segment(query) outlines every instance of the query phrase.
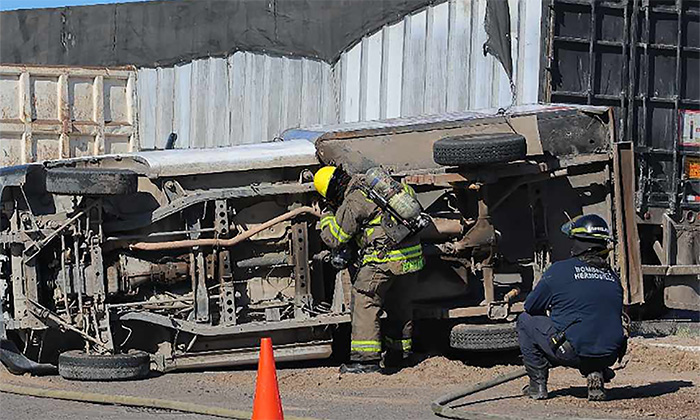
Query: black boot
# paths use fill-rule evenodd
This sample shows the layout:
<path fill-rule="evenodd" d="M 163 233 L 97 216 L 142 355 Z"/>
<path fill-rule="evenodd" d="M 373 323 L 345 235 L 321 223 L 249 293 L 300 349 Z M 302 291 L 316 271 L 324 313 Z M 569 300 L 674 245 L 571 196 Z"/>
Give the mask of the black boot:
<path fill-rule="evenodd" d="M 538 400 L 548 399 L 547 383 L 548 377 L 548 367 L 540 368 L 536 368 L 531 366 L 525 365 L 526 370 L 529 378 L 529 384 L 523 388 L 523 393 L 533 399 Z"/>
<path fill-rule="evenodd" d="M 604 383 L 609 383 L 613 379 L 617 376 L 616 375 L 615 371 L 608 367 L 606 367 L 601 371 Z M 580 372 L 583 378 L 587 378 L 588 377 L 588 373 L 592 372 L 592 370 L 580 370 Z"/>
<path fill-rule="evenodd" d="M 346 364 L 341 365 L 340 370 L 339 370 L 341 374 L 345 373 L 358 374 L 379 372 L 381 369 L 378 361 L 374 361 L 370 362 L 353 362 Z"/>
<path fill-rule="evenodd" d="M 384 366 L 386 370 L 391 372 L 400 370 L 404 365 L 404 356 L 402 351 L 390 350 L 385 353 L 384 358 Z"/>
<path fill-rule="evenodd" d="M 588 392 L 588 401 L 602 401 L 606 398 L 604 386 L 604 375 L 602 371 L 595 371 L 587 374 Z"/>
<path fill-rule="evenodd" d="M 611 368 L 607 367 L 603 369 L 603 375 L 604 383 L 609 383 L 616 375 L 614 371 Z"/>

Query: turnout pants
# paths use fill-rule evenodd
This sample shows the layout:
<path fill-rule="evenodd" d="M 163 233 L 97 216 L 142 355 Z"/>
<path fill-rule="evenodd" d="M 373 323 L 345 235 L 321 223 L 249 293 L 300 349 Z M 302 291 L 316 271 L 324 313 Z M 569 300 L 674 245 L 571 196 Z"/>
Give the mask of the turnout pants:
<path fill-rule="evenodd" d="M 411 352 L 412 342 L 412 295 L 413 285 L 416 280 L 416 274 L 394 275 L 374 265 L 365 265 L 358 270 L 352 290 L 352 308 L 351 322 L 352 326 L 350 359 L 354 362 L 369 362 L 380 361 L 383 350 L 399 352 L 405 357 Z M 387 315 L 384 333 L 384 340 L 382 343 L 382 333 L 380 327 L 380 317 L 383 310 Z"/>
<path fill-rule="evenodd" d="M 552 344 L 551 337 L 558 332 L 550 318 L 546 316 L 533 316 L 527 313 L 520 313 L 517 323 L 518 338 L 524 364 L 528 365 L 537 369 L 545 369 L 550 366 L 565 366 L 579 369 L 584 376 L 591 372 L 601 370 L 614 364 L 618 355 L 614 354 L 603 357 L 580 357 L 570 345 L 565 344 L 555 350 Z"/>

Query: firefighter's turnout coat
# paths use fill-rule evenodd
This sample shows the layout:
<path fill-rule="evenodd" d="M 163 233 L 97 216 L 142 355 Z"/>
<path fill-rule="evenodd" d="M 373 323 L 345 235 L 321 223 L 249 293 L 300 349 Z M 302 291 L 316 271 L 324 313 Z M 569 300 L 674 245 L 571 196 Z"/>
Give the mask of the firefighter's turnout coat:
<path fill-rule="evenodd" d="M 358 187 L 360 180 L 357 176 L 352 178 L 346 190 L 344 199 L 335 214 L 327 213 L 322 216 L 320 223 L 321 237 L 325 244 L 331 248 L 339 248 L 350 245 L 353 240 L 359 249 L 360 267 L 355 276 L 352 291 L 352 316 L 351 361 L 377 361 L 381 359 L 382 348 L 407 354 L 411 351 L 412 317 L 412 285 L 415 281 L 415 273 L 423 268 L 424 262 L 421 245 L 417 237 L 409 237 L 399 244 L 392 244 L 381 225 L 382 217 L 389 217 Z M 382 309 L 388 314 L 383 343 L 380 328 L 380 317 Z M 415 195 L 410 186 L 404 185 L 408 192 Z"/>

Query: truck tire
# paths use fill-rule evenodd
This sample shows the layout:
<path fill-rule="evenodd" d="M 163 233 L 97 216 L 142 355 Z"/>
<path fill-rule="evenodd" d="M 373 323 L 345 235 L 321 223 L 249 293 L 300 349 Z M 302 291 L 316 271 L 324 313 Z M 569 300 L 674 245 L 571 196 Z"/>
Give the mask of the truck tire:
<path fill-rule="evenodd" d="M 460 324 L 456 325 L 451 329 L 450 336 L 450 346 L 455 349 L 477 351 L 511 350 L 519 348 L 518 337 L 515 322 L 504 324 Z"/>
<path fill-rule="evenodd" d="M 50 193 L 62 195 L 119 195 L 135 193 L 137 190 L 137 174 L 129 170 L 109 169 L 71 168 L 53 168 L 46 171 L 46 190 Z"/>
<path fill-rule="evenodd" d="M 87 381 L 96 381 L 129 380 L 142 378 L 148 375 L 150 368 L 150 358 L 148 354 L 144 352 L 136 352 L 127 354 L 107 355 L 90 355 L 83 352 L 74 350 L 65 352 L 59 355 L 58 368 L 60 376 L 68 380 Z"/>
<path fill-rule="evenodd" d="M 433 146 L 434 161 L 440 165 L 451 166 L 457 166 L 480 165 L 494 163 L 502 163 L 524 159 L 527 153 L 527 147 L 525 138 L 517 134 L 481 134 L 479 135 L 466 135 L 443 138 L 435 142 Z"/>

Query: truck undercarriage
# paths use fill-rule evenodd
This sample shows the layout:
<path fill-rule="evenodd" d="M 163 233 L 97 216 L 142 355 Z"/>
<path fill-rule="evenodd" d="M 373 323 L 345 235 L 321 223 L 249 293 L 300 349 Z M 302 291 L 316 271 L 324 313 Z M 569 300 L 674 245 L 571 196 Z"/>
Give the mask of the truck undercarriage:
<path fill-rule="evenodd" d="M 537 106 L 517 108 L 509 116 L 473 113 L 446 117 L 369 123 L 366 127 L 321 127 L 285 132 L 283 142 L 203 151 L 164 151 L 65 160 L 6 168 L 0 174 L 2 186 L 0 293 L 2 300 L 2 333 L 29 361 L 56 364 L 62 351 L 81 350 L 88 356 L 147 352 L 152 370 L 162 371 L 253 363 L 257 358 L 259 337 L 271 336 L 278 361 L 330 357 L 336 328 L 349 322 L 351 280 L 347 271 L 335 271 L 315 229 L 321 206 L 311 183 L 313 171 L 321 164 L 341 164 L 353 174 L 379 165 L 416 189 L 419 200 L 434 222 L 421 233 L 427 265 L 416 292 L 415 318 L 442 319 L 454 326 L 453 347 L 477 349 L 458 345 L 471 326 L 504 328 L 522 308 L 521 302 L 550 262 L 568 255 L 568 246 L 555 233 L 566 217 L 593 211 L 612 221 L 612 121 L 606 108 Z M 456 136 L 503 135 L 514 132 L 525 138 L 528 153 L 517 159 L 436 165 L 433 155 L 435 141 Z"/>

